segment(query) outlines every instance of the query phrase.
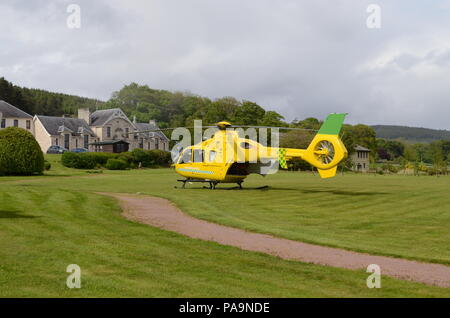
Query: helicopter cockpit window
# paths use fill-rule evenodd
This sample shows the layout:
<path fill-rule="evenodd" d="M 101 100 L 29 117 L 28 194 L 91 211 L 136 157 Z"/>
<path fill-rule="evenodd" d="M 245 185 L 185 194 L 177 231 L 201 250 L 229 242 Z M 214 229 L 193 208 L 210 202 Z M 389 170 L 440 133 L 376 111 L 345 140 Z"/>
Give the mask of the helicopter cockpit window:
<path fill-rule="evenodd" d="M 183 153 L 179 163 L 191 163 L 192 161 L 192 150 L 190 149 L 186 149 Z"/>
<path fill-rule="evenodd" d="M 195 149 L 197 150 L 194 150 L 194 162 L 203 162 L 204 155 L 204 151 L 199 149 Z"/>
<path fill-rule="evenodd" d="M 209 152 L 209 162 L 214 162 L 216 155 L 216 151 L 213 151 L 213 150 Z"/>
<path fill-rule="evenodd" d="M 251 149 L 252 147 L 253 146 L 249 143 L 247 142 L 243 142 L 239 145 L 244 149 Z"/>

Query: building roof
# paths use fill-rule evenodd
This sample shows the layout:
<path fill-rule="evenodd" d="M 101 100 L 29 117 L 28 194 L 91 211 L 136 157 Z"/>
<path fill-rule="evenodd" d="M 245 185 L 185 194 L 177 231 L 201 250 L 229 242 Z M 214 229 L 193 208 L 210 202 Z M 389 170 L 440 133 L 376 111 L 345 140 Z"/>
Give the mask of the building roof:
<path fill-rule="evenodd" d="M 354 147 L 355 151 L 366 152 L 371 152 L 371 150 L 362 146 L 358 145 L 357 145 Z"/>
<path fill-rule="evenodd" d="M 128 144 L 130 143 L 124 140 L 110 140 L 108 141 L 103 141 L 91 143 L 90 145 L 108 145 L 121 144 Z"/>
<path fill-rule="evenodd" d="M 33 118 L 32 116 L 16 107 L 2 100 L 0 100 L 0 113 L 2 113 L 2 117 L 5 118 Z"/>
<path fill-rule="evenodd" d="M 49 116 L 36 116 L 40 121 L 46 130 L 50 135 L 59 135 L 65 130 L 70 131 L 73 135 L 87 133 L 92 136 L 95 136 L 95 133 L 91 129 L 85 120 L 76 118 L 57 117 Z"/>
<path fill-rule="evenodd" d="M 127 120 L 139 131 L 146 131 L 142 134 L 148 137 L 152 137 L 152 133 L 154 133 L 154 135 L 166 140 L 168 140 L 166 135 L 160 131 L 158 131 L 159 127 L 155 122 L 145 123 L 141 123 L 131 122 L 125 114 L 120 108 L 111 108 L 113 109 L 98 110 L 91 114 L 90 117 L 91 122 L 90 125 L 93 126 L 102 126 L 107 123 L 110 119 L 115 118 L 122 118 Z M 147 132 L 150 130 L 155 130 L 154 132 Z"/>
<path fill-rule="evenodd" d="M 147 131 L 152 130 L 156 130 L 153 133 L 157 136 L 165 140 L 168 140 L 167 136 L 161 131 L 157 130 L 160 129 L 156 123 L 135 123 L 135 125 L 139 132 L 140 131 L 146 131 L 144 134 L 147 137 L 151 137 L 151 133 L 153 132 L 147 132 Z"/>
<path fill-rule="evenodd" d="M 111 118 L 117 118 L 115 117 L 123 118 L 129 121 L 128 117 L 126 116 L 120 108 L 111 108 L 113 109 L 98 110 L 94 112 L 90 115 L 91 125 L 92 126 L 101 126 L 108 122 Z"/>

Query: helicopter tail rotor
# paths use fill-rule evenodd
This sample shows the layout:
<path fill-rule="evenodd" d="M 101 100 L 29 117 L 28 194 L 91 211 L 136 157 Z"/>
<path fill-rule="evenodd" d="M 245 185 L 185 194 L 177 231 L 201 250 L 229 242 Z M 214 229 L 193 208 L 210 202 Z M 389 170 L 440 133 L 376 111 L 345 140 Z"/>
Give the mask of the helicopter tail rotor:
<path fill-rule="evenodd" d="M 319 174 L 323 178 L 328 178 L 333 177 L 336 173 L 338 164 L 347 157 L 348 153 L 346 148 L 339 136 L 346 114 L 330 114 L 327 118 L 307 149 L 303 158 L 305 160 L 318 169 Z"/>

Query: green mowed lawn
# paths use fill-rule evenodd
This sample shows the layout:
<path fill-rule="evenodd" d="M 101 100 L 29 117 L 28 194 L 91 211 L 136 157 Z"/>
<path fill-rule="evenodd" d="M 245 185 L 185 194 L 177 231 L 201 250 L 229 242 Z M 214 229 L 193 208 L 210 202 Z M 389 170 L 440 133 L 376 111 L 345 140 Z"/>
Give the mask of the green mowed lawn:
<path fill-rule="evenodd" d="M 260 176 L 250 176 L 244 184 L 245 190 L 225 190 L 233 185 L 219 185 L 219 189 L 209 192 L 199 184 L 187 185 L 188 189 L 175 189 L 177 174 L 171 169 L 149 170 L 118 172 L 107 171 L 103 174 L 85 178 L 52 179 L 46 180 L 46 186 L 70 190 L 101 191 L 139 193 L 159 196 L 169 199 L 186 212 L 198 218 L 252 231 L 271 234 L 281 237 L 308 242 L 379 254 L 446 264 L 450 264 L 450 177 L 433 177 L 356 175 L 352 174 L 339 175 L 333 179 L 321 179 L 315 174 L 292 172 L 282 172 L 264 178 Z M 259 190 L 255 188 L 264 185 L 270 185 L 268 189 Z"/>
<path fill-rule="evenodd" d="M 55 166 L 51 176 L 23 178 L 18 181 L 13 178 L 0 178 L 0 296 L 5 297 L 302 297 L 450 297 L 450 290 L 382 277 L 382 289 L 367 289 L 365 281 L 368 275 L 363 271 L 353 271 L 282 260 L 274 257 L 193 239 L 126 220 L 120 216 L 120 210 L 115 200 L 94 194 L 95 191 L 103 191 L 151 194 L 171 199 L 186 212 L 198 217 L 220 223 L 300 240 L 405 257 L 432 260 L 445 263 L 449 260 L 448 240 L 449 202 L 443 195 L 443 187 L 449 184 L 449 178 L 364 176 L 347 175 L 330 180 L 321 180 L 316 176 L 299 173 L 283 173 L 265 178 L 253 177 L 246 183 L 247 187 L 270 185 L 269 190 L 204 190 L 195 185 L 193 189 L 180 190 L 173 188 L 176 173 L 168 169 L 116 172 L 108 171 L 94 176 L 78 170 L 75 176 L 68 177 L 73 171 L 69 169 L 63 173 Z M 67 289 L 65 282 L 68 275 L 65 270 L 68 264 L 78 264 L 82 271 L 82 289 Z"/>

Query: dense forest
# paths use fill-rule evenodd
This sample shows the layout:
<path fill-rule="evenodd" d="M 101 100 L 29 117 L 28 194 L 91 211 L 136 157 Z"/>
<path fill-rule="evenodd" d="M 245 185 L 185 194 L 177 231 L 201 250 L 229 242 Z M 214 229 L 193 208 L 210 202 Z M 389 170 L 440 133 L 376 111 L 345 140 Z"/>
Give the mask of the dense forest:
<path fill-rule="evenodd" d="M 376 126 L 371 126 L 376 132 L 378 138 L 391 139 L 402 139 L 409 142 L 430 142 L 440 140 L 450 140 L 450 131 L 446 130 L 438 130 L 425 128 L 411 127 L 402 126 L 380 125 L 374 125 Z"/>
<path fill-rule="evenodd" d="M 286 122 L 282 115 L 272 110 L 266 110 L 255 102 L 246 100 L 240 101 L 233 97 L 226 97 L 213 99 L 185 92 L 172 92 L 165 90 L 152 89 L 146 85 L 140 85 L 132 83 L 113 93 L 111 98 L 105 102 L 98 100 L 34 89 L 18 87 L 1 78 L 0 83 L 0 98 L 31 114 L 36 114 L 60 116 L 62 114 L 76 116 L 77 108 L 88 107 L 92 110 L 119 107 L 131 118 L 135 117 L 140 122 L 147 122 L 151 119 L 156 120 L 160 127 L 192 126 L 194 119 L 201 119 L 206 126 L 222 120 L 227 120 L 237 125 L 251 125 L 293 127 L 318 130 L 322 122 L 314 117 Z M 345 124 L 341 136 L 350 154 L 356 144 L 369 148 L 372 154 L 370 160 L 381 160 L 400 163 L 405 162 L 422 162 L 442 166 L 446 165 L 450 158 L 450 149 L 449 132 L 417 128 L 389 126 L 377 126 L 371 127 L 362 124 L 351 125 Z M 279 143 L 284 147 L 307 147 L 315 132 L 304 130 L 296 130 L 283 133 Z M 434 141 L 430 143 L 407 143 L 397 140 L 389 140 L 400 137 L 418 141 L 425 140 Z"/>
<path fill-rule="evenodd" d="M 100 107 L 104 102 L 98 100 L 60 93 L 55 93 L 38 89 L 25 88 L 14 85 L 3 78 L 0 78 L 0 99 L 1 99 L 11 104 L 32 115 L 36 114 L 54 116 L 69 115 L 76 114 L 78 108 L 84 107 L 88 107 L 92 109 L 96 107 Z"/>

